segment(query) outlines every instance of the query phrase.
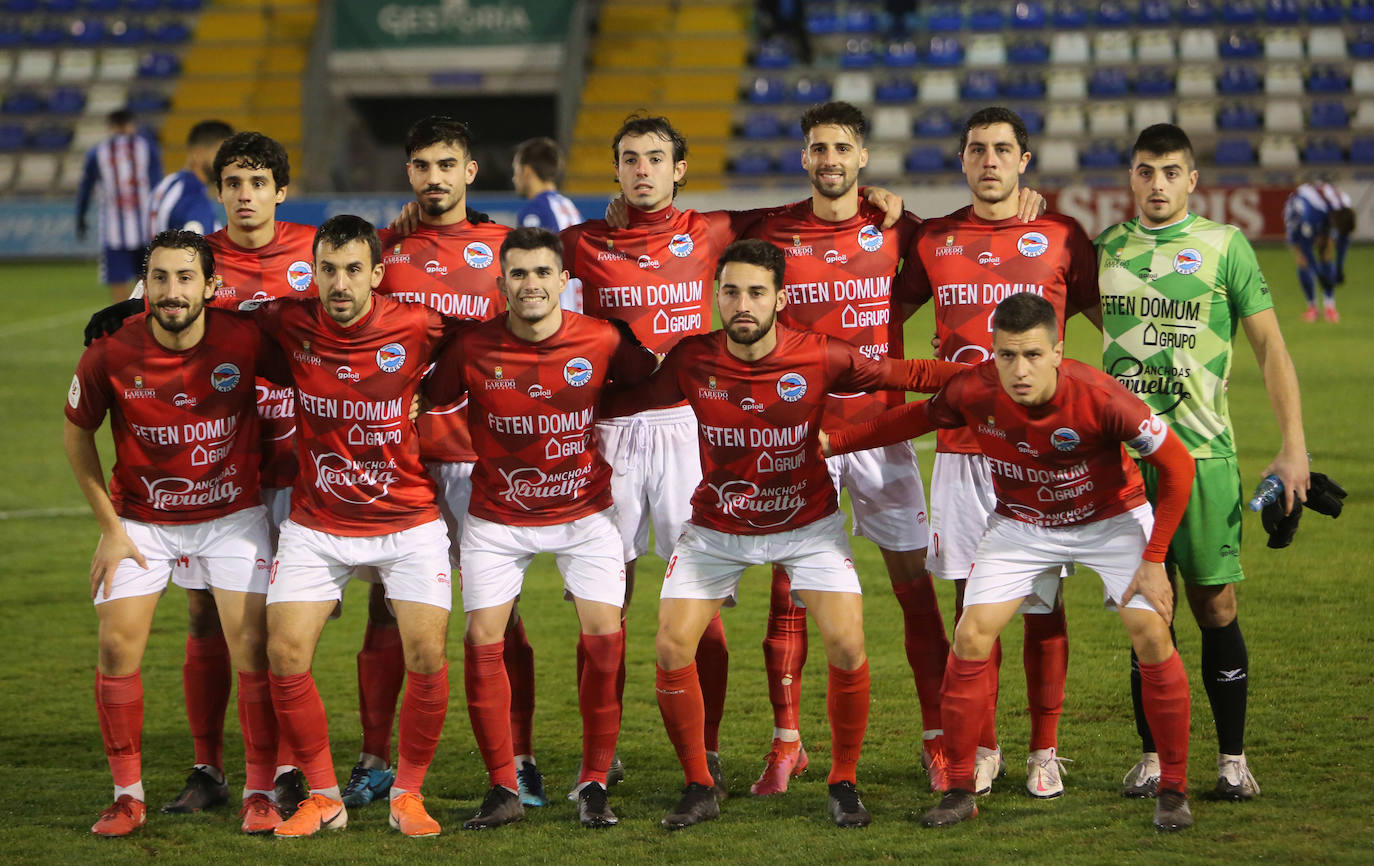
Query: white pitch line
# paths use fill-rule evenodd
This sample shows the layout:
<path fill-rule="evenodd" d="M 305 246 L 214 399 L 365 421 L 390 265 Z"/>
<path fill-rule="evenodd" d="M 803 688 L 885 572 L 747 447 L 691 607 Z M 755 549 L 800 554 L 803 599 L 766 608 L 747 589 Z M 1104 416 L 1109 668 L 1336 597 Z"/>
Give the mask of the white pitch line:
<path fill-rule="evenodd" d="M 74 517 L 89 513 L 89 508 L 64 507 L 29 509 L 10 511 L 0 511 L 0 520 L 19 520 L 45 518 Z"/>
<path fill-rule="evenodd" d="M 0 339 L 6 338 L 68 325 L 88 320 L 91 315 L 90 311 L 78 310 L 63 313 L 42 318 L 13 323 L 0 328 Z"/>

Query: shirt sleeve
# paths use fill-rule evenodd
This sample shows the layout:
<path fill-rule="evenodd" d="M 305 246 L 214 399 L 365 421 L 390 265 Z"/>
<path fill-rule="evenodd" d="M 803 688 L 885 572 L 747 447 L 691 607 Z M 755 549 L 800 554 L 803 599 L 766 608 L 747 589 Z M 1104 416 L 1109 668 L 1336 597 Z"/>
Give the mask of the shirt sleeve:
<path fill-rule="evenodd" d="M 834 430 L 827 431 L 831 452 L 836 455 L 885 446 L 908 440 L 937 429 L 928 412 L 930 401 L 924 400 L 905 404 L 886 411 L 866 422 Z"/>
<path fill-rule="evenodd" d="M 115 399 L 105 373 L 105 340 L 94 344 L 85 350 L 80 359 L 69 390 L 65 415 L 76 426 L 89 430 L 99 428 Z"/>
<path fill-rule="evenodd" d="M 893 300 L 899 303 L 920 306 L 932 299 L 933 295 L 928 276 L 919 255 L 919 242 L 922 234 L 918 231 L 913 233 L 910 243 L 906 247 L 900 270 L 893 284 L 892 291 Z"/>
<path fill-rule="evenodd" d="M 1243 318 L 1273 307 L 1272 299 L 1268 285 L 1261 271 L 1253 249 L 1248 240 L 1238 230 L 1229 229 L 1229 241 L 1225 257 L 1225 272 L 1222 276 L 1227 291 L 1228 301 L 1236 318 Z"/>
<path fill-rule="evenodd" d="M 675 346 L 647 379 L 635 384 L 614 385 L 603 391 L 600 403 L 599 416 L 604 417 L 624 416 L 651 409 L 666 408 L 681 403 L 684 397 L 679 384 L 677 372 L 680 367 L 683 354 L 680 343 Z"/>
<path fill-rule="evenodd" d="M 926 359 L 872 359 L 863 355 L 854 347 L 841 341 L 831 339 L 826 341 L 827 365 L 832 370 L 827 387 L 827 391 L 849 391 L 904 390 L 929 393 L 937 391 L 953 376 L 965 368 L 962 364 Z"/>
<path fill-rule="evenodd" d="M 1166 425 L 1161 445 L 1143 458 L 1160 471 L 1154 507 L 1154 524 L 1142 558 L 1147 561 L 1163 563 L 1173 536 L 1180 523 L 1189 501 L 1196 470 L 1195 462 L 1179 438 Z"/>
<path fill-rule="evenodd" d="M 643 382 L 654 372 L 658 365 L 658 360 L 654 353 L 642 345 L 628 324 L 621 320 L 613 318 L 606 320 L 618 335 L 618 342 L 610 361 L 610 379 L 618 385 L 631 385 Z"/>
<path fill-rule="evenodd" d="M 465 347 L 466 340 L 460 335 L 448 343 L 438 355 L 431 371 L 422 383 L 422 391 L 426 399 L 432 404 L 438 406 L 457 402 L 467 390 L 464 373 Z"/>
<path fill-rule="evenodd" d="M 1099 285 L 1096 252 L 1092 242 L 1077 220 L 1071 220 L 1069 247 L 1068 272 L 1066 282 L 1066 316 L 1098 307 L 1100 303 Z"/>

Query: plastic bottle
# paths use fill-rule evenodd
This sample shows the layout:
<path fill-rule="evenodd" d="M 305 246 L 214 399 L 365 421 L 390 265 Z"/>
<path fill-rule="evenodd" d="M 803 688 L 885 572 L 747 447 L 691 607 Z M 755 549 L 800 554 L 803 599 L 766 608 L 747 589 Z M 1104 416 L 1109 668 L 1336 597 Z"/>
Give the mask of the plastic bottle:
<path fill-rule="evenodd" d="M 1258 512 L 1262 510 L 1265 506 L 1276 501 L 1282 495 L 1284 488 L 1283 482 L 1275 475 L 1271 474 L 1267 476 L 1259 483 L 1249 504 L 1250 510 Z"/>

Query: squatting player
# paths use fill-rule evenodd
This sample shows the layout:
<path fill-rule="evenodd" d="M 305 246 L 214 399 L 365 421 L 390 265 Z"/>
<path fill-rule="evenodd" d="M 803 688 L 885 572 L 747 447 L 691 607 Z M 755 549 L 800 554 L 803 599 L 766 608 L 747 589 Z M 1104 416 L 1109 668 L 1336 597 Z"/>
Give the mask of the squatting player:
<path fill-rule="evenodd" d="M 1130 182 L 1138 217 L 1105 230 L 1096 240 L 1104 327 L 1104 370 L 1140 397 L 1171 426 L 1197 463 L 1192 500 L 1169 550 L 1170 571 L 1182 576 L 1187 599 L 1201 632 L 1201 671 L 1214 718 L 1219 743 L 1217 796 L 1238 800 L 1250 799 L 1261 792 L 1244 758 L 1244 736 L 1248 689 L 1248 654 L 1237 616 L 1235 584 L 1244 578 L 1240 558 L 1243 495 L 1226 397 L 1236 325 L 1242 325 L 1259 365 L 1283 441 L 1278 454 L 1262 474 L 1282 479 L 1286 509 L 1307 497 L 1309 474 L 1297 376 L 1274 313 L 1271 295 L 1250 244 L 1237 227 L 1215 223 L 1188 211 L 1188 201 L 1198 179 L 1191 143 L 1184 131 L 1168 123 L 1143 129 L 1132 148 Z M 1137 674 L 1133 663 L 1132 688 L 1143 755 L 1124 780 L 1125 796 L 1152 796 L 1160 783 L 1160 760 L 1141 708 Z M 1155 493 L 1155 472 L 1143 466 L 1147 492 Z"/>
<path fill-rule="evenodd" d="M 465 829 L 493 828 L 523 818 L 511 728 L 511 685 L 503 656 L 508 624 L 530 562 L 537 553 L 553 553 L 580 621 L 578 693 L 583 726 L 582 763 L 576 786 L 579 820 L 586 827 L 605 827 L 618 823 L 607 802 L 606 781 L 621 723 L 616 679 L 624 651 L 620 614 L 624 599 L 624 562 L 610 494 L 610 468 L 597 450 L 593 413 L 607 381 L 631 385 L 646 378 L 657 364 L 655 356 L 639 344 L 627 326 L 561 310 L 560 301 L 567 279 L 559 237 L 544 229 L 527 227 L 513 230 L 500 246 L 501 284 L 509 311 L 468 330 L 439 357 L 425 392 L 436 403 L 447 404 L 468 393 L 473 448 L 478 456 L 472 475 L 472 493 L 460 545 L 463 603 L 466 614 L 465 678 L 469 715 L 492 785 L 476 815 L 464 824 Z"/>
<path fill-rule="evenodd" d="M 827 394 L 880 388 L 932 390 L 940 362 L 870 359 L 842 341 L 775 323 L 786 303 L 784 255 L 779 248 L 761 240 L 743 240 L 728 246 L 718 265 L 716 302 L 725 329 L 684 338 L 671 350 L 647 386 L 618 394 L 607 405 L 608 415 L 687 400 L 697 419 L 703 479 L 691 497 L 692 514 L 672 552 L 662 589 L 657 640 L 657 693 L 665 724 L 688 783 L 678 806 L 662 820 L 665 827 L 676 830 L 720 815 L 704 747 L 704 707 L 694 659 L 700 637 L 723 605 L 733 605 L 741 572 L 750 564 L 778 563 L 789 571 L 794 600 L 808 609 L 821 631 L 830 663 L 827 696 L 832 738 L 832 767 L 829 775 L 830 815 L 840 827 L 864 826 L 872 820 L 859 798 L 855 773 L 868 715 L 869 678 L 862 626 L 862 599 L 836 491 L 819 449 L 818 434 Z"/>
<path fill-rule="evenodd" d="M 99 659 L 95 688 L 102 735 L 115 786 L 115 800 L 91 829 L 98 836 L 123 836 L 145 824 L 146 810 L 141 774 L 143 691 L 140 666 L 157 602 L 177 560 L 194 560 L 216 599 L 239 684 L 238 698 L 247 767 L 241 828 L 248 833 L 271 832 L 282 818 L 270 799 L 278 738 L 267 678 L 265 598 L 271 552 L 266 511 L 258 494 L 257 453 L 258 425 L 252 381 L 259 370 L 263 338 L 252 324 L 205 307 L 214 294 L 214 256 L 204 239 L 194 232 L 164 232 L 153 238 L 144 272 L 149 311 L 128 320 L 112 336 L 94 343 L 83 354 L 68 396 L 65 446 L 73 471 L 101 526 L 102 533 L 89 574 L 99 622 Z M 107 492 L 93 434 L 109 412 L 117 460 Z"/>
<path fill-rule="evenodd" d="M 1075 219 L 1047 213 L 1027 223 L 1017 219 L 1020 179 L 1031 157 L 1026 127 L 1018 115 L 1003 107 L 989 107 L 973 112 L 964 125 L 959 146 L 961 165 L 972 194 L 971 205 L 922 225 L 894 291 L 900 301 L 916 307 L 933 301 L 941 358 L 970 365 L 992 357 L 992 315 L 997 302 L 1010 294 L 1027 290 L 1050 301 L 1062 326 L 1068 315 L 1081 310 L 1096 325 L 1098 312 L 1095 259 L 1090 240 Z M 956 582 L 956 619 L 960 615 L 967 577 L 974 553 L 995 505 L 992 474 L 971 429 L 939 429 L 931 484 L 932 570 L 938 577 Z M 1026 788 L 1033 797 L 1048 798 L 1062 795 L 1063 787 L 1057 756 L 1057 727 L 1064 699 L 1068 641 L 1062 601 L 1049 597 L 1044 605 L 1027 608 L 1023 649 L 1031 722 Z M 979 737 L 976 793 L 986 794 L 1004 770 L 996 729 L 996 686 Z M 1001 667 L 1001 639 L 992 645 L 993 668 Z M 938 760 L 931 773 L 932 788 L 943 788 Z"/>
<path fill-rule="evenodd" d="M 1321 283 L 1325 319 L 1333 323 L 1340 321 L 1334 299 L 1334 288 L 1344 282 L 1344 264 L 1355 222 L 1351 199 L 1347 193 L 1324 181 L 1303 183 L 1285 200 L 1284 219 L 1287 241 L 1295 256 L 1299 281 L 1308 305 L 1301 319 L 1314 323 L 1318 317 L 1316 302 L 1316 283 Z"/>
<path fill-rule="evenodd" d="M 1002 300 L 993 314 L 993 358 L 956 374 L 934 398 L 897 408 L 860 427 L 830 432 L 829 447 L 836 453 L 897 441 L 937 429 L 970 428 L 992 473 L 997 503 L 973 557 L 966 588 L 965 609 L 956 627 L 941 696 L 948 784 L 940 804 L 921 818 L 926 827 L 948 826 L 977 815 L 974 787 L 977 742 L 997 676 L 990 654 L 999 633 L 1025 601 L 1053 602 L 1065 567 L 1079 563 L 1098 572 L 1140 658 L 1145 712 L 1160 747 L 1161 779 L 1153 824 L 1160 829 L 1179 830 L 1193 824 L 1185 791 L 1190 706 L 1187 676 L 1171 640 L 1172 597 L 1163 564 L 1169 541 L 1186 506 L 1193 474 L 1191 462 L 1178 437 L 1144 404 L 1108 376 L 1084 364 L 1063 359 L 1058 318 L 1050 301 L 1025 291 Z M 1152 515 L 1139 472 L 1121 446 L 1129 442 L 1159 474 L 1157 507 Z"/>

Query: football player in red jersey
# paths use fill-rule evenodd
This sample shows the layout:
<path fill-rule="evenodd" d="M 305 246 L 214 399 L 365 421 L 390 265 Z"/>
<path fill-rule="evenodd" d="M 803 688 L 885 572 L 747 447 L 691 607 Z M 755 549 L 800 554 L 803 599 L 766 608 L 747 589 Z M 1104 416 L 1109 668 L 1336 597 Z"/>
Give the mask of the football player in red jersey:
<path fill-rule="evenodd" d="M 1017 218 L 1020 178 L 1030 158 L 1026 128 L 1020 117 L 1006 108 L 992 107 L 974 112 L 965 124 L 960 143 L 961 163 L 973 197 L 970 205 L 944 217 L 925 220 L 907 254 L 907 261 L 893 294 L 910 308 L 934 301 L 940 358 L 972 364 L 992 356 L 990 318 L 998 301 L 1012 293 L 1029 290 L 1048 299 L 1056 310 L 1061 329 L 1067 316 L 1079 311 L 1101 327 L 1095 261 L 1090 239 L 1073 218 L 1046 213 L 1027 223 Z M 937 450 L 931 481 L 932 572 L 939 578 L 956 581 L 956 620 L 961 610 L 965 579 L 995 500 L 990 472 L 972 431 L 941 429 L 937 435 Z M 1062 602 L 1051 598 L 1043 605 L 1026 610 L 1023 651 L 1031 719 L 1026 788 L 1033 797 L 1059 797 L 1064 791 L 1057 751 L 1057 728 L 1064 698 L 1068 641 Z M 996 694 L 995 690 L 979 739 L 976 793 L 986 794 L 1005 769 L 996 733 Z M 932 788 L 942 789 L 938 762 L 931 770 Z M 993 648 L 994 667 L 1001 666 L 1000 640 Z"/>
<path fill-rule="evenodd" d="M 463 602 L 466 613 L 465 678 L 471 722 L 492 786 L 466 829 L 487 829 L 522 819 L 510 725 L 511 687 L 503 657 L 508 623 L 530 560 L 536 553 L 554 553 L 580 622 L 578 692 L 583 724 L 582 764 L 575 790 L 581 824 L 600 828 L 618 823 L 607 802 L 606 781 L 621 721 L 617 682 L 623 651 L 620 611 L 624 601 L 625 573 L 610 486 L 611 469 L 598 451 L 593 413 L 607 380 L 633 385 L 653 372 L 657 358 L 639 343 L 627 326 L 561 310 L 559 302 L 567 280 L 560 239 L 545 229 L 526 227 L 511 231 L 499 250 L 508 312 L 468 330 L 438 360 L 425 392 L 435 403 L 447 404 L 468 393 L 473 446 L 476 454 L 471 496 L 460 545 Z"/>
<path fill-rule="evenodd" d="M 277 743 L 277 727 L 268 688 L 265 601 L 271 552 L 266 511 L 258 494 L 258 427 L 253 380 L 262 369 L 260 333 L 250 323 L 204 310 L 214 293 L 214 254 L 198 233 L 167 231 L 151 241 L 144 277 L 148 309 L 84 352 L 68 397 L 65 445 L 74 473 L 101 525 L 102 536 L 91 566 L 91 591 L 100 623 L 96 698 L 106 751 L 115 783 L 115 802 L 91 829 L 97 835 L 124 836 L 144 824 L 146 810 L 141 775 L 142 684 L 140 667 L 155 608 L 176 562 L 193 562 L 217 600 L 217 615 L 239 683 L 239 710 L 247 764 L 242 830 L 252 833 L 271 832 L 282 818 L 271 798 Z M 93 435 L 109 412 L 117 463 L 107 492 Z"/>
<path fill-rule="evenodd" d="M 829 432 L 829 448 L 836 453 L 897 441 L 937 429 L 967 428 L 974 433 L 992 474 L 996 504 L 970 565 L 963 616 L 957 622 L 941 695 L 948 782 L 942 802 L 921 818 L 925 827 L 949 826 L 977 815 L 974 787 L 977 743 L 997 672 L 991 658 L 998 634 L 1025 602 L 1048 603 L 1058 597 L 1064 567 L 1080 563 L 1102 576 L 1108 600 L 1116 606 L 1140 660 L 1146 713 L 1160 753 L 1161 779 L 1153 824 L 1161 830 L 1181 830 L 1193 824 L 1185 793 L 1190 700 L 1187 677 L 1170 635 L 1174 599 L 1162 562 L 1189 499 L 1194 473 L 1192 459 L 1178 437 L 1141 401 L 1107 374 L 1064 357 L 1059 319 L 1052 303 L 1032 292 L 1020 292 L 998 303 L 993 316 L 993 358 L 956 374 L 934 398 L 894 409 L 852 429 Z M 1128 443 L 1161 473 L 1156 507 L 1152 513 L 1139 471 L 1121 444 Z"/>
<path fill-rule="evenodd" d="M 724 330 L 683 338 L 670 352 L 647 386 L 618 394 L 606 402 L 608 415 L 688 401 L 696 417 L 703 478 L 691 497 L 692 514 L 670 557 L 661 595 L 657 641 L 657 692 L 666 727 L 688 782 L 681 801 L 662 823 L 673 830 L 717 817 L 720 810 L 703 744 L 704 707 L 694 659 L 699 639 L 723 604 L 733 604 L 740 575 L 747 565 L 776 562 L 790 571 L 794 598 L 811 612 L 823 636 L 830 665 L 827 700 L 832 732 L 832 766 L 829 777 L 830 814 L 839 827 L 865 826 L 871 819 L 858 796 L 855 772 L 867 720 L 869 681 L 863 634 L 861 595 L 835 487 L 820 453 L 817 435 L 828 393 L 883 388 L 933 390 L 954 367 L 943 362 L 870 359 L 843 341 L 777 324 L 777 313 L 785 307 L 783 252 L 760 239 L 733 243 L 720 258 L 716 299 Z"/>

